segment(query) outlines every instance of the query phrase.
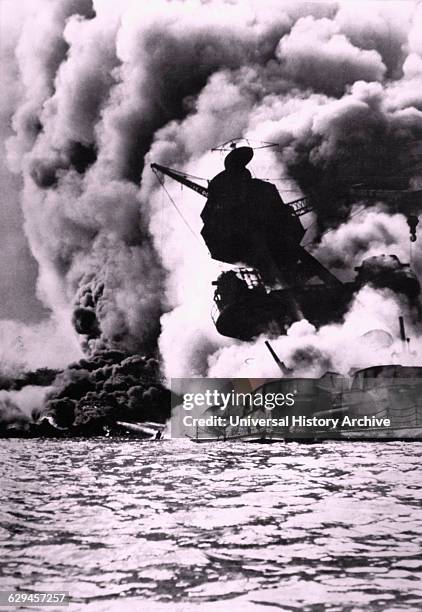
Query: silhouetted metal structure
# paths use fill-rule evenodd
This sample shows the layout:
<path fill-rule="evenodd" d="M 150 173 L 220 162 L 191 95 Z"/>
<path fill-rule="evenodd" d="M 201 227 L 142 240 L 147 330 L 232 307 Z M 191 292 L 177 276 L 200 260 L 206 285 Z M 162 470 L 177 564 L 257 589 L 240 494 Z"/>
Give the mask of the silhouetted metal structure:
<path fill-rule="evenodd" d="M 214 282 L 215 287 L 213 319 L 219 333 L 226 336 L 248 340 L 262 333 L 282 334 L 294 321 L 305 318 L 317 326 L 341 319 L 354 293 L 364 284 L 372 284 L 378 287 L 390 287 L 414 300 L 420 291 L 419 282 L 406 263 L 402 265 L 395 256 L 381 256 L 364 261 L 360 267 L 355 281 L 343 283 L 326 268 L 300 244 L 305 232 L 299 217 L 313 209 L 307 197 L 285 204 L 275 186 L 270 182 L 254 178 L 246 167 L 253 157 L 253 148 L 243 146 L 231 149 L 224 161 L 225 169 L 214 177 L 206 187 L 196 184 L 182 172 L 153 163 L 151 169 L 170 177 L 208 199 L 200 215 L 204 223 L 201 234 L 213 259 L 238 266 L 235 270 L 224 271 Z M 414 236 L 418 220 L 411 209 L 409 226 Z M 363 186 L 355 184 L 350 197 L 363 197 Z"/>
<path fill-rule="evenodd" d="M 379 201 L 388 203 L 389 209 L 395 212 L 403 214 L 406 218 L 409 227 L 411 243 L 417 240 L 416 229 L 419 223 L 418 213 L 422 205 L 422 190 L 413 188 L 409 186 L 409 179 L 402 177 L 392 177 L 386 178 L 374 177 L 370 182 L 353 184 L 349 191 L 349 197 L 353 200 L 363 200 L 371 202 Z"/>

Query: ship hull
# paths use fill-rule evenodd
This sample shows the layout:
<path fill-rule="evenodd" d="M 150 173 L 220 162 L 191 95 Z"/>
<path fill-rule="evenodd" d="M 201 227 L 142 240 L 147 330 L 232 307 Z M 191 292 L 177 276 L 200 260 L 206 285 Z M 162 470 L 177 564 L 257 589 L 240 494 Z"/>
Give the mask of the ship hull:
<path fill-rule="evenodd" d="M 398 365 L 381 365 L 357 371 L 352 378 L 343 377 L 335 373 L 327 373 L 319 379 L 305 378 L 284 378 L 269 381 L 254 390 L 254 396 L 266 397 L 270 394 L 281 394 L 285 397 L 295 397 L 295 402 L 289 406 L 275 407 L 267 412 L 261 408 L 247 412 L 239 422 L 244 424 L 235 430 L 220 431 L 217 437 L 205 436 L 211 439 L 275 442 L 288 441 L 359 440 L 363 441 L 380 440 L 404 440 L 413 441 L 422 440 L 422 367 L 406 367 Z"/>

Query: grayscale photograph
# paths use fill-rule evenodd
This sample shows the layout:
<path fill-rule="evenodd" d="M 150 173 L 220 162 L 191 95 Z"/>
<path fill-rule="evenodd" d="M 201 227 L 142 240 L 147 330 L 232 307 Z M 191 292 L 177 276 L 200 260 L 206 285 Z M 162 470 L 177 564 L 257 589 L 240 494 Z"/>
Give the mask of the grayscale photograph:
<path fill-rule="evenodd" d="M 422 0 L 0 0 L 0 609 L 106 612 L 421 612 L 422 601 Z"/>

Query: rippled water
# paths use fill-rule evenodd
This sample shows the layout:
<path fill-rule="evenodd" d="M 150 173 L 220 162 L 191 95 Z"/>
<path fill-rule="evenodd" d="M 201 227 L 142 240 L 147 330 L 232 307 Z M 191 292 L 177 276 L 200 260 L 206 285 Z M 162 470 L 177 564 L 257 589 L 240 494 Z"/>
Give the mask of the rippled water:
<path fill-rule="evenodd" d="M 188 441 L 147 442 L 110 439 L 83 440 L 0 440 L 1 508 L 1 587 L 71 591 L 71 610 L 140 610 L 145 611 L 248 610 L 422 610 L 421 554 L 422 512 L 421 468 L 422 445 L 415 443 L 327 443 L 319 445 L 218 443 L 196 445 Z"/>

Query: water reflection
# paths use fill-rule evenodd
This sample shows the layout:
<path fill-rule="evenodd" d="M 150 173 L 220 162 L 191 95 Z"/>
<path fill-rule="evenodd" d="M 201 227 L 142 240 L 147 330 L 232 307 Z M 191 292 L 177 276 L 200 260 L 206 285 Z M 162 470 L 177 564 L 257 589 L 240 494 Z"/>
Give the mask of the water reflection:
<path fill-rule="evenodd" d="M 107 439 L 65 441 L 43 440 L 0 441 L 2 586 L 71 591 L 72 609 L 105 610 L 243 610 L 421 610 L 422 604 L 420 534 L 422 530 L 421 447 L 418 443 L 329 443 L 317 445 L 280 444 L 268 446 L 220 443 L 200 445 L 178 440 L 159 443 Z"/>

